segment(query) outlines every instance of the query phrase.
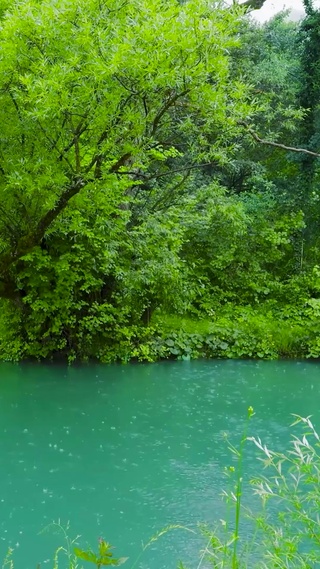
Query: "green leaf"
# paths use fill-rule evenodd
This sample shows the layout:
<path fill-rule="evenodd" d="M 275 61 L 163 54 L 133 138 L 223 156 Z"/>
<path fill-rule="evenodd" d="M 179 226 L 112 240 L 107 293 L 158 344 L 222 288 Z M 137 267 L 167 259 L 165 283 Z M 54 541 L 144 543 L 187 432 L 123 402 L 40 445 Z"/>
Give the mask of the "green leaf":
<path fill-rule="evenodd" d="M 91 551 L 85 551 L 78 548 L 74 548 L 74 552 L 77 557 L 82 560 L 91 562 L 97 564 L 98 562 L 98 557 Z"/>

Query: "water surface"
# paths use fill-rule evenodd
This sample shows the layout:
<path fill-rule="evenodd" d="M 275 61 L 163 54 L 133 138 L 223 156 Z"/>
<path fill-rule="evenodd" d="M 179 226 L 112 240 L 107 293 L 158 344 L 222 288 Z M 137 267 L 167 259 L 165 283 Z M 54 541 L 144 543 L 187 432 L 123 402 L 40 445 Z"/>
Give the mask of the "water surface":
<path fill-rule="evenodd" d="M 141 550 L 141 544 L 168 524 L 180 524 L 195 528 L 198 521 L 213 521 L 224 515 L 224 507 L 220 495 L 226 481 L 222 470 L 233 462 L 224 439 L 225 432 L 236 445 L 241 436 L 248 406 L 252 405 L 256 411 L 251 430 L 273 448 L 284 449 L 289 439 L 290 414 L 313 415 L 315 424 L 320 426 L 320 365 L 308 362 L 197 361 L 123 366 L 90 365 L 78 367 L 0 364 L 0 560 L 12 546 L 17 568 L 34 569 L 38 562 L 45 565 L 55 546 L 61 543 L 61 536 L 54 535 L 52 529 L 37 535 L 53 521 L 70 522 L 69 536 L 82 535 L 78 543 L 94 545 L 100 535 L 116 546 L 115 554 L 129 556 L 128 569 Z M 197 564 L 199 541 L 187 532 L 176 530 L 150 546 L 137 565 L 144 568 L 161 569 L 176 567 L 178 559 L 183 559 L 193 566 Z M 247 447 L 247 471 L 250 476 L 257 472 L 256 452 L 252 446 Z"/>

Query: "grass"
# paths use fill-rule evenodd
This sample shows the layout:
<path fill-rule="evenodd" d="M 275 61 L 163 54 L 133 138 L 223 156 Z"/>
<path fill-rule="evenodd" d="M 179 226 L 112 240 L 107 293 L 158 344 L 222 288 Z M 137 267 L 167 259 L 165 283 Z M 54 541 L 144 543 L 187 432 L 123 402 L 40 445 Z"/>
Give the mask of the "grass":
<path fill-rule="evenodd" d="M 300 426 L 300 435 L 293 433 L 289 447 L 286 452 L 279 452 L 269 449 L 259 438 L 247 436 L 248 425 L 253 415 L 253 410 L 249 407 L 247 424 L 239 448 L 229 447 L 237 458 L 237 465 L 234 471 L 234 490 L 224 492 L 225 497 L 232 506 L 233 518 L 231 522 L 221 521 L 214 531 L 206 530 L 209 539 L 203 559 L 214 569 L 317 569 L 320 565 L 320 438 L 309 417 L 305 418 L 295 415 L 292 427 Z M 249 511 L 242 503 L 242 473 L 246 442 L 254 444 L 259 453 L 258 458 L 263 468 L 259 476 L 249 482 L 253 491 L 260 501 L 260 512 Z M 250 537 L 241 531 L 241 524 L 250 519 L 252 531 Z"/>
<path fill-rule="evenodd" d="M 174 333 L 178 333 L 180 337 L 196 335 L 205 342 L 206 338 L 213 336 L 226 345 L 224 357 L 233 358 L 250 357 L 266 359 L 275 359 L 285 357 L 308 357 L 308 349 L 307 345 L 308 339 L 307 322 L 298 323 L 293 320 L 282 318 L 272 311 L 268 312 L 250 307 L 228 307 L 209 318 L 170 315 L 159 313 L 154 315 L 152 323 L 160 328 L 163 337 L 172 337 Z M 220 357 L 224 354 L 214 351 L 208 355 L 212 357 Z M 194 357 L 198 357 L 195 352 Z"/>

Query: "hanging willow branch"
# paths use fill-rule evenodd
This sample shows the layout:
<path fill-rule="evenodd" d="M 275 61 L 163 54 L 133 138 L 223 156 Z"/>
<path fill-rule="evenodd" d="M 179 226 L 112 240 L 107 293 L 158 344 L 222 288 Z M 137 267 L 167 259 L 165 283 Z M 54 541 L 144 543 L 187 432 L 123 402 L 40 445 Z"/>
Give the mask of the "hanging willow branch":
<path fill-rule="evenodd" d="M 245 127 L 247 131 L 252 137 L 258 143 L 270 146 L 284 150 L 298 153 L 302 153 L 313 156 L 320 159 L 320 153 L 315 152 L 302 148 L 288 146 L 284 144 L 270 141 L 263 139 L 252 129 L 244 122 L 240 120 L 239 124 Z"/>

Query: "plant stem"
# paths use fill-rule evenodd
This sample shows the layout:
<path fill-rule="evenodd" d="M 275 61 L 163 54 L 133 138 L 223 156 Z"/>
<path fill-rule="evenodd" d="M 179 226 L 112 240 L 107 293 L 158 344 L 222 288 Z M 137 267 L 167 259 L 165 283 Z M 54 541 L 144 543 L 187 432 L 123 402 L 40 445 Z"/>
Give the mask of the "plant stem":
<path fill-rule="evenodd" d="M 252 407 L 249 407 L 247 420 L 245 426 L 240 445 L 238 456 L 237 478 L 236 493 L 236 500 L 235 521 L 234 542 L 233 546 L 232 565 L 232 569 L 238 569 L 239 564 L 237 556 L 239 536 L 240 523 L 241 503 L 242 492 L 243 478 L 242 476 L 243 464 L 244 446 L 247 439 L 248 427 L 250 419 L 253 415 L 253 411 Z"/>

